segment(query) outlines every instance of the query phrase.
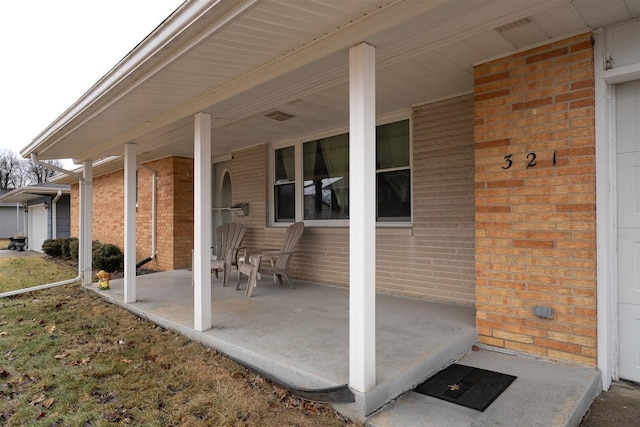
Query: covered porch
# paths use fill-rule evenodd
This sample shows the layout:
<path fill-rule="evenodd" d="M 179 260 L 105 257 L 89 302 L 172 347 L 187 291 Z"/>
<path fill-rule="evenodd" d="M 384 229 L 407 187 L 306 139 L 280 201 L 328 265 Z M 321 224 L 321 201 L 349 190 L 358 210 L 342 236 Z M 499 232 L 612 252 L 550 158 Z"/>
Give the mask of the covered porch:
<path fill-rule="evenodd" d="M 98 291 L 94 283 L 85 288 L 98 292 L 103 298 L 161 326 L 170 329 L 223 353 L 244 365 L 258 370 L 275 381 L 296 389 L 313 390 L 342 386 L 349 382 L 349 289 L 295 280 L 293 291 L 265 277 L 259 281 L 252 298 L 246 298 L 243 291 L 236 291 L 234 286 L 236 275 L 232 275 L 230 286 L 222 288 L 221 279 L 212 278 L 212 328 L 202 332 L 194 330 L 192 274 L 190 270 L 174 270 L 137 277 L 137 302 L 124 304 L 124 279 L 112 280 L 110 290 Z M 363 414 L 369 414 L 468 352 L 477 339 L 475 324 L 475 308 L 436 303 L 410 298 L 379 294 L 377 298 L 376 323 L 376 387 L 365 394 L 356 394 L 354 403 L 333 403 L 338 411 L 354 419 L 362 419 Z"/>

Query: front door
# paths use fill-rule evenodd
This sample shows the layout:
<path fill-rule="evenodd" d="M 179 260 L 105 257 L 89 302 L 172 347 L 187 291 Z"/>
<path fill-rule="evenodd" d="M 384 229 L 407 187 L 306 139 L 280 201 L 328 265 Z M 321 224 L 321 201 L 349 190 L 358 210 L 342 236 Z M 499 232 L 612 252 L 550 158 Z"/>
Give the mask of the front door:
<path fill-rule="evenodd" d="M 617 196 L 618 288 L 619 334 L 619 369 L 621 378 L 633 381 L 640 382 L 640 80 L 616 86 Z"/>

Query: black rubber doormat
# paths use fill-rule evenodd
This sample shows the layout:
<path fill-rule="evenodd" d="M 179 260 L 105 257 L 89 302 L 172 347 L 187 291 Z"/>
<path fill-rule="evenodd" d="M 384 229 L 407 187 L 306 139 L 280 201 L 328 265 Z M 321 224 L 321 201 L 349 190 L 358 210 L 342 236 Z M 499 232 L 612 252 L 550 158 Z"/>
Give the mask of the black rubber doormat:
<path fill-rule="evenodd" d="M 484 411 L 517 377 L 492 371 L 457 364 L 453 364 L 415 388 L 414 391 L 423 394 L 444 400 L 480 411 Z"/>

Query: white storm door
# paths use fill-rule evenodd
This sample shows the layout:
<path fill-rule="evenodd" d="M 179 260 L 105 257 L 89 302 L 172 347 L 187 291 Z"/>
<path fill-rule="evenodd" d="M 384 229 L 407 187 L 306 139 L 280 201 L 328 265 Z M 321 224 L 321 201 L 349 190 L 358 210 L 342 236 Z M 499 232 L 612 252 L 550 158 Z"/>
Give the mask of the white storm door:
<path fill-rule="evenodd" d="M 44 205 L 29 206 L 29 229 L 28 244 L 29 250 L 40 252 L 42 252 L 42 245 L 48 236 L 48 220 L 47 211 Z"/>
<path fill-rule="evenodd" d="M 619 368 L 620 378 L 640 382 L 640 81 L 616 85 L 616 117 L 617 183 L 617 209 L 618 293 L 619 325 Z"/>

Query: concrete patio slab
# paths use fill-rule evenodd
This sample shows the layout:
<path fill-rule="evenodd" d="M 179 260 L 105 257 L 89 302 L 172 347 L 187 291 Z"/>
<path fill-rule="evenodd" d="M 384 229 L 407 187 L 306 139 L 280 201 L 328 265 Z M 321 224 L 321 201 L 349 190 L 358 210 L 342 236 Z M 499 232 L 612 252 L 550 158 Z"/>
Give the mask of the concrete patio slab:
<path fill-rule="evenodd" d="M 259 369 L 279 381 L 298 388 L 313 389 L 340 386 L 348 383 L 348 289 L 294 280 L 295 290 L 274 283 L 270 277 L 260 280 L 251 298 L 246 298 L 243 291 L 235 291 L 235 274 L 229 287 L 221 287 L 221 279 L 212 279 L 212 309 L 213 327 L 203 333 L 193 330 L 193 290 L 190 270 L 175 270 L 137 277 L 137 302 L 125 305 L 123 301 L 123 280 L 111 280 L 111 290 L 98 291 L 95 285 L 87 286 L 106 299 L 158 324 L 218 350 L 243 364 Z M 379 294 L 377 298 L 377 350 L 376 355 L 377 387 L 366 395 L 356 393 L 356 403 L 332 405 L 340 412 L 354 420 L 364 421 L 366 415 L 371 413 L 469 351 L 478 338 L 475 328 L 475 309 Z"/>
<path fill-rule="evenodd" d="M 482 349 L 464 356 L 456 363 L 517 376 L 515 381 L 483 412 L 471 409 L 411 391 L 370 418 L 367 427 L 385 427 L 496 426 L 538 426 L 542 427 L 577 426 L 595 398 L 601 391 L 600 379 L 598 370 L 499 353 Z"/>

